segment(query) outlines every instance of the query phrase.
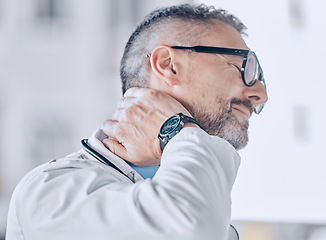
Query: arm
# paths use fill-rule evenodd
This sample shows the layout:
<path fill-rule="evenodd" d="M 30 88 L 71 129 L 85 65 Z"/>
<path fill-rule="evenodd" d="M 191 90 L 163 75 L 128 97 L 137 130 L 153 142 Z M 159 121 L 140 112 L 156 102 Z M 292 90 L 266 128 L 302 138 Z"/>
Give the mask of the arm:
<path fill-rule="evenodd" d="M 180 228 L 185 233 L 189 226 L 188 232 L 201 232 L 197 237 L 204 236 L 208 239 L 214 235 L 222 237 L 228 227 L 230 219 L 230 195 L 239 162 L 239 157 L 232 146 L 222 139 L 208 135 L 194 124 L 186 124 L 181 133 L 172 139 L 169 150 L 165 150 L 162 159 L 157 136 L 160 127 L 167 118 L 179 112 L 191 116 L 189 112 L 177 101 L 165 94 L 151 89 L 139 89 L 135 88 L 128 90 L 120 105 L 120 109 L 114 115 L 115 122 L 107 121 L 104 130 L 108 136 L 118 139 L 118 141 L 110 140 L 103 142 L 109 149 L 126 160 L 140 166 L 158 162 L 162 165 L 151 183 L 154 195 L 152 200 L 148 193 L 140 195 L 142 211 L 146 212 L 146 216 L 154 215 L 150 219 L 151 223 L 160 226 L 161 219 L 156 217 L 157 212 L 152 208 L 162 209 L 162 206 L 171 206 L 164 216 L 169 220 L 165 227 Z M 155 194 L 164 196 L 164 202 L 160 201 Z M 185 222 L 184 229 L 180 226 Z M 217 231 L 213 235 L 211 230 Z"/>
<path fill-rule="evenodd" d="M 161 159 L 161 166 L 153 180 L 146 180 L 133 184 L 119 180 L 114 170 L 105 168 L 99 163 L 80 159 L 70 158 L 59 161 L 51 167 L 47 166 L 35 170 L 28 175 L 16 190 L 11 205 L 10 218 L 18 218 L 25 240 L 30 239 L 128 239 L 132 237 L 138 239 L 225 239 L 230 219 L 230 193 L 237 170 L 239 158 L 231 145 L 219 138 L 210 136 L 198 128 L 185 128 L 176 136 L 172 139 L 165 149 Z M 124 145 L 129 146 L 127 140 L 123 140 Z M 138 149 L 142 150 L 143 146 L 138 144 Z M 146 123 L 145 127 L 152 126 Z M 137 148 L 127 148 L 133 150 Z"/>
<path fill-rule="evenodd" d="M 239 162 L 239 157 L 231 145 L 225 141 L 216 137 L 209 136 L 200 129 L 188 128 L 181 131 L 181 133 L 171 140 L 164 151 L 160 168 L 152 182 L 151 189 L 153 189 L 153 198 L 150 198 L 148 194 L 139 195 L 139 200 L 142 204 L 142 209 L 149 218 L 153 225 L 161 226 L 162 217 L 158 217 L 153 208 L 161 209 L 164 205 L 164 228 L 168 229 L 172 232 L 183 234 L 192 233 L 184 239 L 224 239 L 230 222 L 231 205 L 230 194 L 235 177 Z M 154 198 L 160 195 L 162 198 Z"/>

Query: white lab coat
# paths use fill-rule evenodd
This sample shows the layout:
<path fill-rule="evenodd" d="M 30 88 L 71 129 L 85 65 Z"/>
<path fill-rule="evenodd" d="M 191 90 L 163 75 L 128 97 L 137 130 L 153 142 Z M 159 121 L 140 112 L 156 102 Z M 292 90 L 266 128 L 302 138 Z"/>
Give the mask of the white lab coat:
<path fill-rule="evenodd" d="M 135 183 L 114 169 L 98 161 L 84 150 L 61 159 L 44 164 L 29 172 L 16 187 L 12 197 L 8 216 L 7 235 L 6 240 L 64 240 L 115 239 L 158 240 L 162 239 L 207 240 L 226 240 L 230 225 L 231 204 L 230 195 L 240 162 L 240 157 L 233 147 L 226 141 L 218 137 L 211 136 L 198 128 L 185 128 L 167 144 L 161 159 L 161 165 L 153 179 L 144 179 L 126 163 L 104 147 L 100 141 L 103 136 L 102 131 L 97 131 L 89 140 L 90 145 L 116 165 L 127 175 L 134 178 Z"/>

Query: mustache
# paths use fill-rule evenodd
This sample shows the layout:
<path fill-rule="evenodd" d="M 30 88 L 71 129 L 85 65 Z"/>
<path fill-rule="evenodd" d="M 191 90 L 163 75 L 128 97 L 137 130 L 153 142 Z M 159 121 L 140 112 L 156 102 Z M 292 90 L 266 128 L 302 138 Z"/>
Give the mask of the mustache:
<path fill-rule="evenodd" d="M 232 111 L 231 109 L 233 105 L 242 105 L 247 108 L 249 109 L 251 115 L 253 113 L 254 109 L 252 103 L 251 104 L 250 100 L 244 100 L 235 98 L 231 100 L 230 107 L 230 111 Z"/>

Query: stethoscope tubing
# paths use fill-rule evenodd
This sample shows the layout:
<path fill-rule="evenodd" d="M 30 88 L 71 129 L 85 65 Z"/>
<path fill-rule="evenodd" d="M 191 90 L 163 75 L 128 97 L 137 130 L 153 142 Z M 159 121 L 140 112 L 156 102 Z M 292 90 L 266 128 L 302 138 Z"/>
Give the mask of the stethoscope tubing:
<path fill-rule="evenodd" d="M 115 165 L 101 154 L 99 153 L 90 146 L 88 142 L 88 139 L 83 139 L 81 142 L 82 145 L 87 152 L 95 158 L 102 163 L 107 165 L 113 168 L 125 176 L 129 179 L 134 183 L 135 182 L 131 179 Z"/>

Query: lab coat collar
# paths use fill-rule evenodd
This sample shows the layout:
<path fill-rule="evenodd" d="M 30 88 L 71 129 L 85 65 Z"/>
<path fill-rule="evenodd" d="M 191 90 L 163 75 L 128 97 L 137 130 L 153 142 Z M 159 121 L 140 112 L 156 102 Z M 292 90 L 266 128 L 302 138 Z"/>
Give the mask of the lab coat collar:
<path fill-rule="evenodd" d="M 124 160 L 113 153 L 104 146 L 102 142 L 103 139 L 107 138 L 107 137 L 101 129 L 97 129 L 93 134 L 88 140 L 88 143 L 92 149 L 99 153 L 118 168 L 129 178 L 134 182 L 139 182 L 137 181 L 143 180 L 143 177 L 127 163 Z M 93 155 L 89 154 L 86 150 L 89 156 L 96 159 Z"/>

